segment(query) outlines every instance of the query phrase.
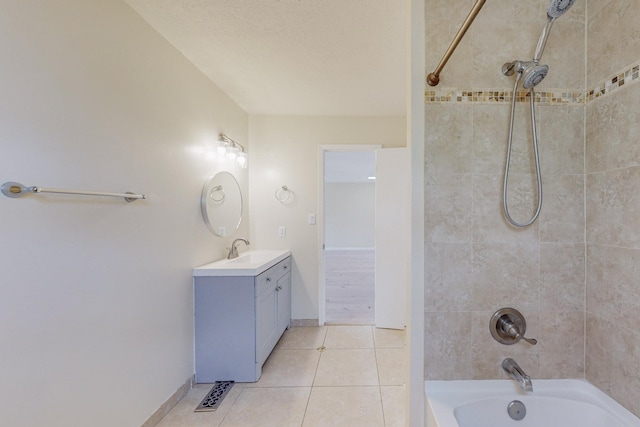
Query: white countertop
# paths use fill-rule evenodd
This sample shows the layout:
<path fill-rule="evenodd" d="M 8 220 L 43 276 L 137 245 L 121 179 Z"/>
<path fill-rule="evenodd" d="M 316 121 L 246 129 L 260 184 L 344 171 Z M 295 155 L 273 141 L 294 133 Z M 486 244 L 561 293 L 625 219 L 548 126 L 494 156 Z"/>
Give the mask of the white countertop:
<path fill-rule="evenodd" d="M 224 259 L 200 266 L 193 269 L 193 276 L 197 277 L 206 276 L 256 276 L 291 255 L 290 250 L 248 250 L 250 251 L 241 252 L 238 258 L 232 259 Z"/>

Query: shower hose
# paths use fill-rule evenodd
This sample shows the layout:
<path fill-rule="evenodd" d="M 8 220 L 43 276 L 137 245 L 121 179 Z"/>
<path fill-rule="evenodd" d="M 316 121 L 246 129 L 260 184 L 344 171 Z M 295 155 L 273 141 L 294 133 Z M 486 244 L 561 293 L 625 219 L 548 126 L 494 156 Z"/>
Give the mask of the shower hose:
<path fill-rule="evenodd" d="M 512 145 L 516 97 L 516 93 L 518 85 L 522 77 L 522 73 L 518 73 L 514 86 L 511 105 L 511 110 L 509 134 L 508 145 L 505 168 L 503 190 L 503 210 L 506 218 L 511 225 L 520 228 L 526 227 L 534 223 L 538 217 L 540 213 L 542 205 L 542 189 L 540 167 L 537 139 L 535 111 L 534 90 L 532 86 L 530 89 L 530 103 L 533 144 L 537 184 L 537 207 L 536 211 L 531 219 L 523 223 L 519 223 L 513 220 L 509 212 L 507 199 L 508 189 L 508 180 Z"/>

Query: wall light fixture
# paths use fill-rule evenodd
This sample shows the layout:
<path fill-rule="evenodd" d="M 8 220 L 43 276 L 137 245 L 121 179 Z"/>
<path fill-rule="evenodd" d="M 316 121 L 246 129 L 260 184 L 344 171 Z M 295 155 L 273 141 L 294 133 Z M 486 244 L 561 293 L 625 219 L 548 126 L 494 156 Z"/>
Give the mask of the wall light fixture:
<path fill-rule="evenodd" d="M 248 156 L 243 146 L 222 133 L 220 133 L 218 137 L 218 143 L 216 150 L 219 159 L 226 159 L 229 163 L 233 163 L 242 168 L 247 168 Z"/>

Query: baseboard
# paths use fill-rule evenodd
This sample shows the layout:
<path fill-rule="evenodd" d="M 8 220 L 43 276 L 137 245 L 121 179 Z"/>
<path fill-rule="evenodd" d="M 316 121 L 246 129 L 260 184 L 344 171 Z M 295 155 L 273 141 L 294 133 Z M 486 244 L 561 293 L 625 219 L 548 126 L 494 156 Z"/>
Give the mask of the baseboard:
<path fill-rule="evenodd" d="M 315 327 L 319 326 L 319 322 L 318 319 L 292 319 L 291 322 L 291 326 L 294 327 Z"/>
<path fill-rule="evenodd" d="M 186 382 L 181 386 L 149 417 L 141 427 L 155 427 L 169 412 L 189 391 L 195 383 L 195 374 L 186 380 Z"/>

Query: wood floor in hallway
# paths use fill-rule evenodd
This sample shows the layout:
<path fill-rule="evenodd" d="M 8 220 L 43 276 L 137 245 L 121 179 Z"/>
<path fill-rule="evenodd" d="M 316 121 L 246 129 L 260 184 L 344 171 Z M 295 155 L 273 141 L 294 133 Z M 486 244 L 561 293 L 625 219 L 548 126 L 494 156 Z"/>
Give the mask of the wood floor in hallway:
<path fill-rule="evenodd" d="M 325 281 L 326 303 L 326 324 L 365 325 L 374 324 L 375 320 L 375 249 L 326 249 L 325 254 Z"/>

